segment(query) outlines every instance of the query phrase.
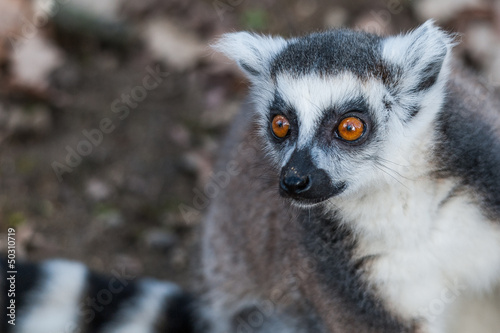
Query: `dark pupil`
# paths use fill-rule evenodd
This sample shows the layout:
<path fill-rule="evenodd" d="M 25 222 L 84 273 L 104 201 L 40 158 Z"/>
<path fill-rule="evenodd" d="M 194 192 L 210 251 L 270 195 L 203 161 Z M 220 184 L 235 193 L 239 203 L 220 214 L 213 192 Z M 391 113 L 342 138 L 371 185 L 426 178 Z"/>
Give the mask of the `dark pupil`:
<path fill-rule="evenodd" d="M 280 128 L 283 127 L 283 121 L 282 120 L 278 120 L 277 124 L 279 128 L 280 126 Z"/>
<path fill-rule="evenodd" d="M 347 126 L 347 130 L 350 131 L 355 131 L 355 127 L 351 124 L 348 124 Z"/>

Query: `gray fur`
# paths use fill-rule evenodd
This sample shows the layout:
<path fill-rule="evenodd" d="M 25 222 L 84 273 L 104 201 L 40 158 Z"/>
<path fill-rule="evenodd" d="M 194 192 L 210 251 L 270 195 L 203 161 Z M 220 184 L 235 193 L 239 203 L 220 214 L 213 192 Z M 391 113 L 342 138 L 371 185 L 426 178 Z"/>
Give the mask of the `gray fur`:
<path fill-rule="evenodd" d="M 291 41 L 287 45 L 273 60 L 271 64 L 271 76 L 275 76 L 284 72 L 289 72 L 299 75 L 303 75 L 307 73 L 315 72 L 325 75 L 336 75 L 343 71 L 347 71 L 352 72 L 361 77 L 366 76 L 370 76 L 377 72 L 377 68 L 380 64 L 381 55 L 380 50 L 380 37 L 371 34 L 344 29 L 340 29 L 320 33 L 316 33 Z"/>

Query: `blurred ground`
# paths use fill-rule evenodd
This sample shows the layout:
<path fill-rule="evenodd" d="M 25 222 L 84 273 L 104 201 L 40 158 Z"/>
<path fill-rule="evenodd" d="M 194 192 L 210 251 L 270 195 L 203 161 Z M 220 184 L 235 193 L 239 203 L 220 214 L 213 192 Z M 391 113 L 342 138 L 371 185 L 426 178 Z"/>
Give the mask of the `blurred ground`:
<path fill-rule="evenodd" d="M 439 24 L 448 30 L 460 33 L 461 44 L 455 51 L 465 64 L 482 75 L 485 83 L 493 89 L 500 85 L 500 6 L 497 1 L 463 0 L 422 1 L 386 0 L 315 1 L 175 0 L 105 0 L 0 0 L 0 251 L 5 252 L 8 226 L 17 229 L 18 258 L 36 260 L 52 257 L 62 257 L 82 261 L 99 271 L 106 272 L 118 265 L 125 265 L 138 274 L 173 280 L 186 285 L 196 264 L 196 230 L 203 212 L 183 216 L 180 207 L 193 207 L 195 198 L 209 179 L 218 144 L 246 91 L 246 80 L 228 60 L 211 52 L 207 45 L 222 33 L 242 29 L 288 36 L 341 26 L 346 26 L 383 34 L 396 33 L 409 29 L 429 18 L 435 18 Z"/>

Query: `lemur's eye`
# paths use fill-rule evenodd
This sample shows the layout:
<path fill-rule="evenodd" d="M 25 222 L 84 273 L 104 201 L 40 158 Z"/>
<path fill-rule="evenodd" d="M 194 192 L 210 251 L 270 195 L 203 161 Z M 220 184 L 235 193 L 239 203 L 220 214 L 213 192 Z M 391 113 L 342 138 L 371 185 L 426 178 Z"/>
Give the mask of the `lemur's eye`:
<path fill-rule="evenodd" d="M 341 121 L 337 129 L 338 135 L 343 139 L 347 141 L 354 141 L 360 138 L 363 134 L 365 130 L 365 126 L 363 121 L 356 117 L 347 117 Z"/>
<path fill-rule="evenodd" d="M 279 138 L 283 138 L 288 134 L 290 126 L 290 124 L 287 118 L 281 115 L 278 115 L 273 118 L 272 123 L 272 130 L 275 136 Z"/>

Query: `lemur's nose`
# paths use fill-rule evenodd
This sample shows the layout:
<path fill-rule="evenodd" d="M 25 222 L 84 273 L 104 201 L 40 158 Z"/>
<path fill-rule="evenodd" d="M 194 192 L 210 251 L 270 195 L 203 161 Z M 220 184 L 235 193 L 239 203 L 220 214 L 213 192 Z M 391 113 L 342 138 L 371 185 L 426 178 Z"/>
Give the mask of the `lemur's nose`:
<path fill-rule="evenodd" d="M 314 165 L 310 153 L 306 150 L 299 150 L 293 152 L 290 159 L 281 171 L 280 180 L 280 191 L 282 195 L 295 198 L 304 197 L 308 197 L 314 182 L 314 175 L 317 169 Z"/>
<path fill-rule="evenodd" d="M 298 174 L 294 168 L 291 168 L 284 174 L 280 181 L 280 186 L 281 190 L 289 194 L 294 195 L 299 194 L 308 190 L 311 185 L 310 178 L 308 175 L 304 176 Z"/>
<path fill-rule="evenodd" d="M 292 154 L 289 160 L 281 170 L 279 186 L 280 194 L 285 197 L 291 198 L 298 202 L 307 203 L 317 203 L 325 200 L 343 191 L 346 187 L 345 183 L 341 182 L 333 183 L 326 171 L 315 166 L 310 152 L 306 150 L 295 150 Z"/>

